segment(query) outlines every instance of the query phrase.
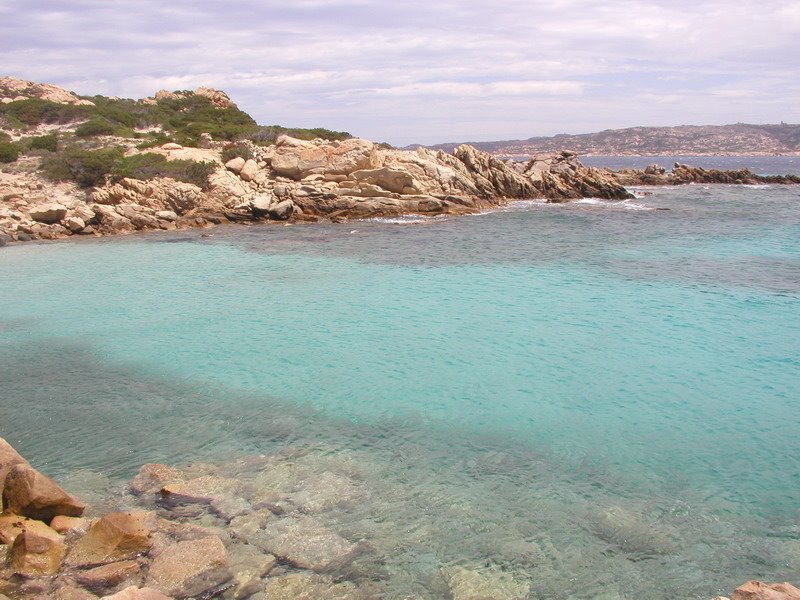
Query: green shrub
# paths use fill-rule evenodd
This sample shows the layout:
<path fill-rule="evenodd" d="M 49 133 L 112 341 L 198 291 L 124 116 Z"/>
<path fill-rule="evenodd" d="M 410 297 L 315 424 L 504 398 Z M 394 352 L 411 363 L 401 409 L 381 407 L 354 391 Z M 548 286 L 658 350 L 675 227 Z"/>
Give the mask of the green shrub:
<path fill-rule="evenodd" d="M 71 180 L 76 182 L 83 187 L 91 187 L 103 184 L 106 177 L 123 157 L 121 149 L 116 148 L 110 148 L 95 150 L 86 150 L 73 147 L 61 152 L 44 158 L 41 165 L 41 169 L 45 175 L 52 180 L 57 181 Z"/>
<path fill-rule="evenodd" d="M 0 142 L 7 142 L 11 140 L 11 136 L 5 132 L 4 131 L 0 131 Z"/>
<path fill-rule="evenodd" d="M 224 164 L 233 158 L 240 157 L 246 160 L 254 158 L 250 147 L 243 143 L 235 143 L 226 145 L 221 154 L 221 158 Z"/>
<path fill-rule="evenodd" d="M 92 106 L 62 104 L 34 98 L 4 104 L 0 104 L 0 114 L 5 115 L 11 122 L 15 121 L 30 127 L 42 124 L 63 124 L 87 118 L 91 115 Z"/>
<path fill-rule="evenodd" d="M 10 163 L 16 161 L 19 156 L 21 152 L 19 147 L 15 144 L 10 142 L 0 142 L 0 163 Z"/>
<path fill-rule="evenodd" d="M 58 148 L 58 136 L 55 134 L 48 134 L 41 136 L 36 136 L 28 138 L 29 148 L 36 150 L 47 150 L 52 152 L 56 152 Z"/>
<path fill-rule="evenodd" d="M 114 124 L 104 119 L 92 119 L 78 126 L 75 131 L 76 136 L 81 137 L 90 137 L 104 135 L 113 135 L 116 128 Z"/>
<path fill-rule="evenodd" d="M 191 183 L 203 188 L 207 185 L 207 178 L 215 168 L 214 162 L 199 162 L 188 160 L 167 160 L 163 155 L 154 153 L 144 153 L 121 158 L 114 166 L 111 172 L 112 180 L 117 181 L 123 178 L 129 178 L 147 180 L 159 177 L 170 177 L 177 180 Z"/>
<path fill-rule="evenodd" d="M 288 128 L 277 125 L 261 126 L 247 137 L 253 142 L 260 145 L 273 145 L 280 135 L 288 135 L 292 137 L 304 140 L 311 140 L 319 138 L 331 141 L 338 141 L 354 137 L 350 133 L 319 128 L 306 129 L 300 128 Z"/>

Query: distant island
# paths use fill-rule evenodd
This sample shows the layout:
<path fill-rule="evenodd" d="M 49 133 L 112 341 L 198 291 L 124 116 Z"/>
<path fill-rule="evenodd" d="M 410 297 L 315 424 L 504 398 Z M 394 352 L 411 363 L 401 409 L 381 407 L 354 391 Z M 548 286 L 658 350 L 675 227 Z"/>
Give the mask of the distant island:
<path fill-rule="evenodd" d="M 800 124 L 752 124 L 738 123 L 719 126 L 708 125 L 702 126 L 686 125 L 671 127 L 635 127 L 620 129 L 609 129 L 594 133 L 578 134 L 561 134 L 549 137 L 532 137 L 527 139 L 484 142 L 465 142 L 481 150 L 498 156 L 511 157 L 528 156 L 567 149 L 580 155 L 691 156 L 729 155 L 734 156 L 779 155 L 800 155 Z M 463 143 L 444 143 L 423 147 L 449 152 Z"/>

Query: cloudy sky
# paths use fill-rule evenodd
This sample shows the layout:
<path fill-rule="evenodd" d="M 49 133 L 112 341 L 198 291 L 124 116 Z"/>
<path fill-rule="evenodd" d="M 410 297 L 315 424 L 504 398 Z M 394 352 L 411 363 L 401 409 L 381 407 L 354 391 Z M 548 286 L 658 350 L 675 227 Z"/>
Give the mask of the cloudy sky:
<path fill-rule="evenodd" d="M 260 123 L 293 126 L 322 126 L 396 144 L 512 139 L 640 125 L 717 124 L 737 122 L 800 122 L 800 0 L 675 0 L 655 2 L 628 0 L 395 0 L 294 0 L 242 2 L 194 0 L 2 0 L 0 7 L 0 73 L 57 84 L 81 93 L 144 97 L 159 89 L 185 89 L 204 85 L 224 90 Z"/>

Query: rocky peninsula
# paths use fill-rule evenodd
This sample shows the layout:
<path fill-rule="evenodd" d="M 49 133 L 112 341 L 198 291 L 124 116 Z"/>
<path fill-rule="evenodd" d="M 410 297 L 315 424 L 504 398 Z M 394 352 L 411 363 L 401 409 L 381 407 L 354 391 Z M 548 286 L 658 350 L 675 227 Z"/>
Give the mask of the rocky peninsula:
<path fill-rule="evenodd" d="M 541 198 L 554 203 L 589 197 L 621 201 L 633 197 L 625 186 L 695 183 L 799 183 L 800 177 L 759 177 L 750 172 L 707 171 L 678 164 L 671 173 L 655 165 L 644 170 L 616 172 L 583 166 L 574 152 L 562 151 L 536 155 L 525 161 L 503 160 L 467 144 L 448 152 L 425 149 L 399 150 L 339 132 L 259 127 L 221 91 L 202 87 L 192 92 L 158 92 L 152 97 L 139 100 L 79 96 L 55 86 L 6 77 L 0 80 L 0 224 L 0 243 L 211 226 L 221 223 L 337 221 L 408 214 L 434 215 L 470 213 L 503 205 L 517 199 Z"/>

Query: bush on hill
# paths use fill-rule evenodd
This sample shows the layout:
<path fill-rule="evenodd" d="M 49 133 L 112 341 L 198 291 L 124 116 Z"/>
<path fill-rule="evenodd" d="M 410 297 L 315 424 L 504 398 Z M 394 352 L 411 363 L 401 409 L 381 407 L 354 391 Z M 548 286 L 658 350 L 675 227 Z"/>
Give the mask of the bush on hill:
<path fill-rule="evenodd" d="M 128 178 L 147 180 L 159 177 L 168 177 L 197 185 L 202 188 L 207 185 L 207 178 L 215 168 L 214 163 L 185 160 L 168 161 L 163 155 L 153 153 L 137 154 L 126 158 L 120 148 L 112 148 L 89 150 L 71 146 L 63 151 L 44 158 L 41 165 L 41 169 L 45 176 L 54 181 L 74 181 L 83 187 L 92 187 L 102 185 L 107 177 L 112 181 Z"/>
<path fill-rule="evenodd" d="M 58 136 L 55 134 L 49 134 L 41 136 L 37 136 L 26 138 L 27 143 L 30 148 L 34 150 L 47 150 L 51 152 L 56 152 L 58 149 Z"/>
<path fill-rule="evenodd" d="M 252 149 L 244 143 L 235 143 L 226 145 L 221 154 L 222 163 L 226 163 L 232 159 L 238 157 L 240 157 L 246 160 L 253 158 Z"/>
<path fill-rule="evenodd" d="M 273 145 L 280 135 L 288 135 L 292 137 L 304 140 L 311 140 L 319 138 L 331 141 L 339 141 L 353 137 L 350 133 L 319 128 L 306 129 L 300 128 L 288 128 L 277 125 L 261 126 L 247 137 L 253 142 L 260 145 Z"/>
<path fill-rule="evenodd" d="M 10 163 L 16 161 L 19 156 L 21 152 L 20 148 L 16 144 L 9 142 L 0 142 L 0 163 Z"/>
<path fill-rule="evenodd" d="M 104 119 L 92 119 L 78 126 L 75 130 L 75 135 L 79 137 L 91 137 L 103 135 L 113 135 L 116 129 L 114 124 Z"/>

